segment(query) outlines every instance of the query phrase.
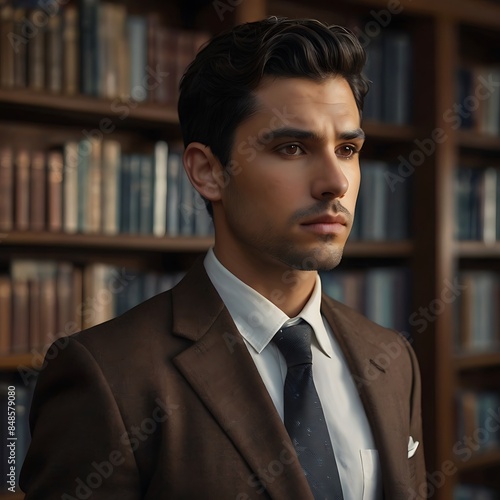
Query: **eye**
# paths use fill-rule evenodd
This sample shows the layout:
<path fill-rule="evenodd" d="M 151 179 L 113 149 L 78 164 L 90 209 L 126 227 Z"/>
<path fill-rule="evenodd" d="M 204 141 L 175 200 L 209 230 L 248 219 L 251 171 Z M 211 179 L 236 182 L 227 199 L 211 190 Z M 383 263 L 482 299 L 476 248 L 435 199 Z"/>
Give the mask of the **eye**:
<path fill-rule="evenodd" d="M 336 154 L 342 158 L 349 159 L 356 155 L 359 151 L 355 146 L 351 145 L 343 145 L 336 149 Z"/>
<path fill-rule="evenodd" d="M 304 152 L 304 151 L 299 145 L 295 144 L 290 144 L 282 146 L 281 147 L 277 149 L 277 151 L 287 156 L 298 156 L 305 153 Z"/>

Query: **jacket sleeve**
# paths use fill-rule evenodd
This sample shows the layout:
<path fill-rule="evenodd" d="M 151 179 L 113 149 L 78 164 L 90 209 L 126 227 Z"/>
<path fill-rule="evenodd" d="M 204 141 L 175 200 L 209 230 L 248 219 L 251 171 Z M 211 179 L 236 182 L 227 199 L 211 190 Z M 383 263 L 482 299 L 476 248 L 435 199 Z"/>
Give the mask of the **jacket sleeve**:
<path fill-rule="evenodd" d="M 38 377 L 30 412 L 30 425 L 32 440 L 20 474 L 20 487 L 26 494 L 25 500 L 50 500 L 55 499 L 70 500 L 85 498 L 96 500 L 138 500 L 142 497 L 141 493 L 139 472 L 122 417 L 111 390 L 98 364 L 90 352 L 76 339 L 65 337 L 54 342 L 49 350 L 52 359 L 48 360 L 48 356 Z"/>

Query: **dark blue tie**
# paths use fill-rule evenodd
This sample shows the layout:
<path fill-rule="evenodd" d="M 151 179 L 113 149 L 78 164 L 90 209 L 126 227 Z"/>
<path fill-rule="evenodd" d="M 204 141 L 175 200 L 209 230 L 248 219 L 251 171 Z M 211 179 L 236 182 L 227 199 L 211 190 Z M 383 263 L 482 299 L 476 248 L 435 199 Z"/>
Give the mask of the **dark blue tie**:
<path fill-rule="evenodd" d="M 344 500 L 337 466 L 320 400 L 313 381 L 311 344 L 312 328 L 306 322 L 302 321 L 296 325 L 279 330 L 273 339 L 286 361 L 288 367 L 284 388 L 284 423 L 297 453 L 300 462 L 314 496 L 315 500 Z"/>

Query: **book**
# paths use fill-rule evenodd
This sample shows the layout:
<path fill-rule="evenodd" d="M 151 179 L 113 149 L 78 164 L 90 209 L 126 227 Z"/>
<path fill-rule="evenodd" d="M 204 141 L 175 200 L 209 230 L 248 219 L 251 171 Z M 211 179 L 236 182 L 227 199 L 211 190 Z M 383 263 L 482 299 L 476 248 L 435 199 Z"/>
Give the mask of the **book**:
<path fill-rule="evenodd" d="M 62 200 L 63 190 L 62 184 L 63 178 L 63 171 L 64 161 L 62 152 L 57 150 L 49 151 L 48 158 L 48 230 L 54 232 L 58 232 L 62 230 L 62 208 L 63 204 Z"/>
<path fill-rule="evenodd" d="M 78 168 L 79 164 L 78 151 L 79 153 L 78 143 L 73 141 L 65 143 L 64 148 L 63 187 L 63 206 L 62 211 L 63 215 L 63 219 L 62 223 L 64 232 L 69 233 L 76 233 L 79 228 L 78 212 L 79 208 L 79 189 L 78 182 L 79 178 Z"/>
<path fill-rule="evenodd" d="M 26 15 L 26 9 L 19 7 L 14 9 L 14 25 L 13 38 L 15 47 L 12 47 L 14 54 L 13 68 L 14 76 L 14 80 L 13 84 L 15 88 L 24 88 L 28 85 L 27 68 L 27 47 L 28 39 L 24 36 L 23 31 Z M 7 43 L 8 38 L 3 38 L 1 43 Z"/>
<path fill-rule="evenodd" d="M 180 197 L 179 188 L 181 171 L 182 167 L 181 154 L 176 151 L 171 151 L 168 156 L 167 175 L 167 234 L 170 236 L 175 236 L 179 235 L 179 211 Z"/>
<path fill-rule="evenodd" d="M 382 114 L 383 112 L 383 121 L 398 124 L 406 124 L 411 122 L 411 71 L 412 52 L 411 47 L 411 39 L 409 34 L 405 32 L 393 31 L 387 31 L 383 37 L 383 49 L 384 53 L 383 74 L 384 96 Z"/>
<path fill-rule="evenodd" d="M 139 205 L 139 232 L 142 234 L 152 234 L 153 228 L 153 192 L 154 188 L 153 165 L 153 158 L 148 155 L 142 155 L 140 161 L 140 182 Z"/>
<path fill-rule="evenodd" d="M 12 327 L 12 285 L 10 277 L 6 275 L 0 275 L 0 355 L 6 355 L 10 350 L 11 345 L 10 338 Z"/>
<path fill-rule="evenodd" d="M 45 60 L 46 64 L 45 70 L 46 78 L 46 89 L 51 92 L 58 94 L 62 92 L 63 84 L 63 64 L 62 19 L 61 14 L 57 13 L 49 17 L 47 25 L 46 40 L 46 56 Z"/>
<path fill-rule="evenodd" d="M 164 236 L 166 232 L 167 195 L 167 173 L 168 151 L 168 144 L 163 141 L 158 141 L 155 146 L 154 157 L 154 194 L 153 198 L 154 202 L 153 215 L 153 234 L 159 237 Z"/>
<path fill-rule="evenodd" d="M 102 188 L 103 202 L 102 206 L 103 218 L 103 234 L 118 234 L 120 227 L 120 210 L 121 194 L 120 190 L 121 172 L 121 145 L 118 141 L 112 140 L 104 140 L 102 147 Z"/>
<path fill-rule="evenodd" d="M 97 54 L 98 52 L 98 12 L 99 0 L 81 0 L 80 7 L 80 56 L 81 60 L 80 83 L 81 90 L 84 94 L 96 97 L 98 96 L 98 86 L 99 70 Z"/>
<path fill-rule="evenodd" d="M 147 49 L 148 33 L 147 21 L 146 17 L 134 15 L 130 15 L 127 19 L 127 37 L 130 42 L 129 46 L 130 74 L 130 84 L 131 90 L 130 94 L 134 101 L 141 102 L 147 100 L 148 96 L 148 91 L 146 83 L 146 71 L 148 63 Z"/>
<path fill-rule="evenodd" d="M 30 190 L 29 194 L 30 200 L 30 229 L 34 231 L 43 231 L 46 227 L 46 183 L 47 179 L 46 172 L 46 160 L 44 152 L 40 151 L 32 151 L 31 169 L 29 178 L 30 184 Z"/>
<path fill-rule="evenodd" d="M 15 226 L 17 230 L 23 231 L 29 229 L 30 217 L 30 164 L 31 160 L 29 150 L 22 148 L 16 152 L 15 167 L 15 188 L 14 192 L 15 206 Z"/>
<path fill-rule="evenodd" d="M 62 45 L 63 53 L 62 75 L 63 85 L 62 83 L 63 92 L 68 95 L 76 95 L 80 87 L 80 48 L 79 12 L 76 7 L 68 4 L 63 11 Z"/>
<path fill-rule="evenodd" d="M 14 55 L 15 53 L 11 44 L 12 40 L 11 34 L 14 33 L 15 28 L 14 19 L 14 9 L 8 2 L 1 2 L 0 7 L 0 86 L 7 88 L 12 88 L 15 82 L 14 75 Z"/>
<path fill-rule="evenodd" d="M 5 146 L 0 148 L 0 231 L 9 231 L 13 228 L 14 224 L 14 169 L 13 152 L 11 147 Z"/>
<path fill-rule="evenodd" d="M 46 50 L 46 38 L 47 24 L 38 22 L 38 17 L 42 11 L 39 9 L 35 9 L 30 12 L 29 17 L 30 22 L 37 28 L 33 37 L 29 38 L 28 45 L 28 76 L 29 88 L 40 91 L 45 89 L 46 83 L 46 69 L 45 60 L 47 55 Z"/>

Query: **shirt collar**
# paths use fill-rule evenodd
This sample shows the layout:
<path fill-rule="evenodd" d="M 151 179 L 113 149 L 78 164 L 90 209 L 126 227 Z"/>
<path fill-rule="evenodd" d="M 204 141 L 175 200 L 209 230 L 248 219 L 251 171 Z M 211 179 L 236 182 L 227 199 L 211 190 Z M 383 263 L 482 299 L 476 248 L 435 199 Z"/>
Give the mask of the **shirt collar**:
<path fill-rule="evenodd" d="M 297 323 L 301 318 L 308 323 L 313 329 L 320 348 L 329 357 L 333 356 L 331 345 L 320 313 L 321 299 L 321 281 L 318 275 L 312 295 L 300 313 L 295 318 L 290 318 L 279 308 L 252 288 L 243 282 L 222 265 L 215 255 L 213 249 L 209 249 L 204 261 L 206 271 L 216 290 L 225 304 L 239 331 L 243 337 L 257 353 L 261 353 L 279 329 Z"/>

